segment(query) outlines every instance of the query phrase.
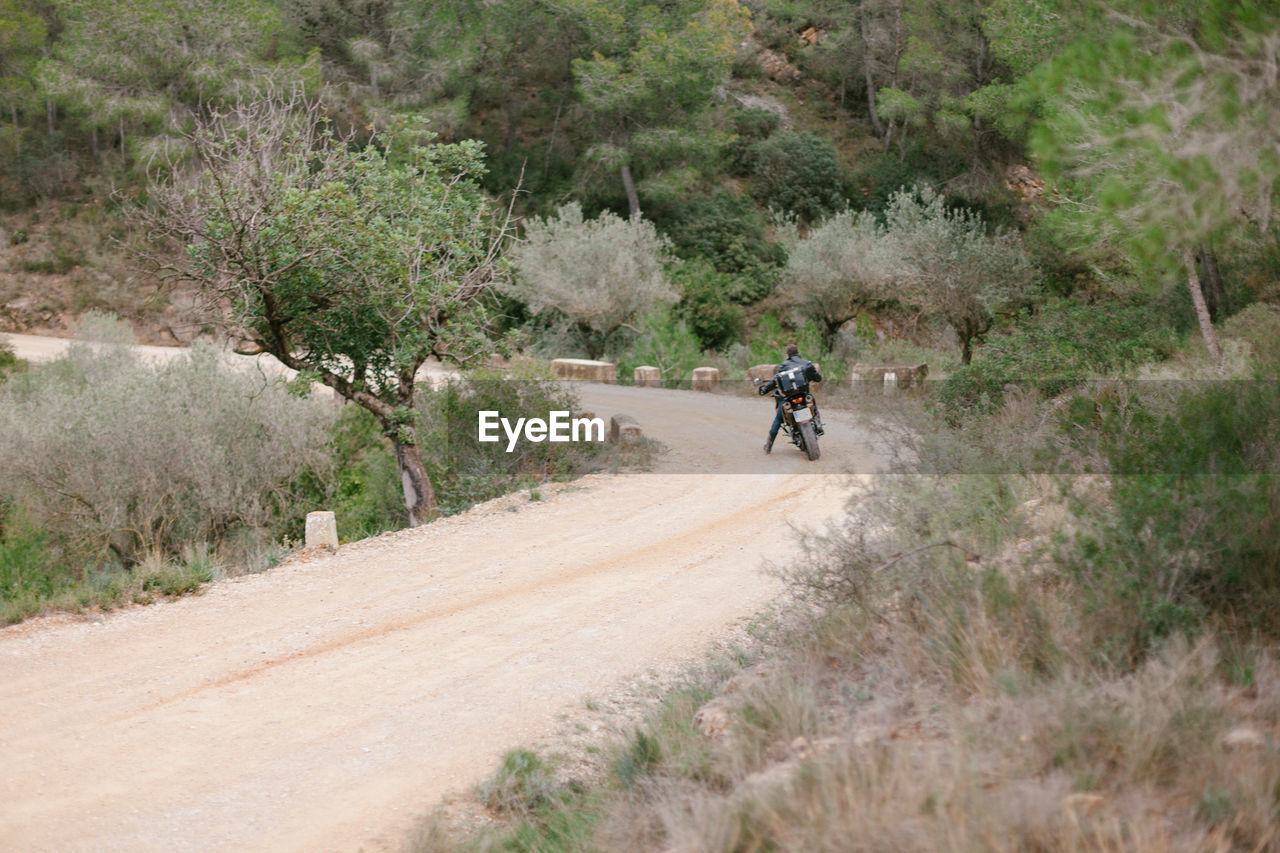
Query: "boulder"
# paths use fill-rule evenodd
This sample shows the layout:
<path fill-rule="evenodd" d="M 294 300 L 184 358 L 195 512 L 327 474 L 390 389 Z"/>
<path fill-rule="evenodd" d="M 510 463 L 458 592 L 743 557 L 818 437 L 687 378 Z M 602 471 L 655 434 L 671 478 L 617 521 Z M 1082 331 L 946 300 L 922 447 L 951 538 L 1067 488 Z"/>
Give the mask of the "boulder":
<path fill-rule="evenodd" d="M 573 380 L 591 381 L 611 384 L 616 383 L 616 365 L 608 362 L 580 359 L 562 358 L 551 360 L 551 370 L 557 378 Z"/>
<path fill-rule="evenodd" d="M 658 367 L 650 366 L 639 366 L 634 369 L 633 375 L 634 383 L 637 387 L 661 387 L 661 372 Z"/>

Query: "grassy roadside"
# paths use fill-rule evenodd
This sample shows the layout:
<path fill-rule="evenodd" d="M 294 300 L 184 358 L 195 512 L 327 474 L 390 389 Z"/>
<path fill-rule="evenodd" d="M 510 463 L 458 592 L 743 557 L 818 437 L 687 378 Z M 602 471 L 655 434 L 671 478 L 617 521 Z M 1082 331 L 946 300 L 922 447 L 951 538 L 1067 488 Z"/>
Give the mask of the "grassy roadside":
<path fill-rule="evenodd" d="M 406 526 L 402 489 L 394 457 L 371 415 L 352 405 L 339 412 L 325 399 L 297 395 L 281 382 L 225 367 L 210 348 L 195 347 L 172 362 L 151 365 L 129 348 L 132 333 L 112 317 L 93 316 L 85 339 L 103 343 L 96 349 L 74 344 L 66 356 L 45 365 L 27 366 L 0 347 L 0 535 L 0 626 L 45 613 L 111 609 L 195 592 L 212 580 L 270 569 L 299 547 L 307 512 L 326 508 L 336 513 L 343 543 Z M 524 445 L 517 454 L 475 441 L 476 411 L 495 408 L 516 416 L 578 409 L 577 402 L 542 366 L 521 365 L 500 374 L 479 372 L 419 396 L 417 414 L 442 513 L 448 516 L 504 494 L 570 480 L 589 472 L 647 465 L 652 443 L 628 448 L 590 442 Z"/>
<path fill-rule="evenodd" d="M 1177 382 L 1072 382 L 1053 397 L 1022 388 L 968 407 L 897 413 L 907 451 L 875 489 L 852 495 L 845 521 L 804 542 L 809 560 L 782 573 L 794 605 L 762 658 L 695 674 L 601 755 L 594 782 L 566 781 L 546 754 L 516 750 L 475 795 L 491 821 L 479 830 L 456 834 L 442 818 L 426 818 L 408 844 L 410 850 L 1142 850 L 1280 850 L 1280 661 L 1276 602 L 1280 587 L 1280 463 L 1274 443 L 1280 412 L 1268 330 L 1252 341 L 1244 334 L 1227 367 L 1206 365 L 1187 346 L 1158 368 L 1132 368 L 1134 375 Z"/>

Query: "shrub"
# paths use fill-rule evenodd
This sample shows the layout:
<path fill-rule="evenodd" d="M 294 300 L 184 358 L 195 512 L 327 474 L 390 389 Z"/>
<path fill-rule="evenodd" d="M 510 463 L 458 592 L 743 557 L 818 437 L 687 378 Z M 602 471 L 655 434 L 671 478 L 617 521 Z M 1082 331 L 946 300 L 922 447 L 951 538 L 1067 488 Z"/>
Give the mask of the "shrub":
<path fill-rule="evenodd" d="M 669 310 L 658 310 L 645 317 L 641 333 L 629 353 L 627 363 L 632 366 L 645 365 L 658 367 L 666 387 L 678 387 L 681 381 L 687 379 L 700 360 L 701 349 L 698 337 L 691 331 L 688 324 Z"/>
<path fill-rule="evenodd" d="M 442 514 L 456 514 L 475 504 L 546 481 L 569 479 L 602 464 L 604 445 L 594 442 L 536 443 L 520 440 L 509 454 L 505 439 L 493 443 L 477 441 L 479 411 L 497 411 L 512 421 L 520 417 L 546 418 L 551 410 L 578 412 L 577 400 L 559 384 L 530 370 L 507 375 L 496 371 L 477 371 L 464 379 L 451 381 L 436 390 L 420 391 L 416 407 L 424 458 L 436 489 Z"/>
<path fill-rule="evenodd" d="M 707 262 L 686 262 L 674 270 L 672 279 L 684 294 L 676 309 L 677 314 L 686 321 L 703 349 L 713 350 L 722 348 L 740 337 L 744 319 L 743 309 L 732 300 L 736 282 L 733 276 L 719 272 Z"/>
<path fill-rule="evenodd" d="M 528 818 L 561 800 L 564 794 L 547 764 L 534 752 L 524 749 L 517 749 L 506 753 L 497 772 L 480 786 L 480 800 L 491 809 L 507 814 Z"/>
<path fill-rule="evenodd" d="M 845 208 L 841 172 L 835 149 L 830 142 L 811 134 L 786 131 L 777 133 L 754 145 L 751 150 L 754 179 L 754 194 L 761 203 L 770 208 L 794 215 L 805 221 L 812 221 Z"/>
<path fill-rule="evenodd" d="M 75 344 L 62 359 L 18 376 L 0 386 L 0 431 L 6 438 L 0 449 L 0 494 L 21 508 L 33 525 L 63 539 L 84 557 L 112 555 L 127 567 L 149 552 L 177 555 L 186 543 L 218 544 L 234 531 L 268 529 L 287 502 L 286 488 L 305 468 L 325 466 L 324 440 L 332 416 L 330 406 L 289 396 L 282 384 L 263 380 L 259 374 L 226 369 L 213 349 L 200 346 L 165 364 L 149 367 L 124 348 Z"/>
<path fill-rule="evenodd" d="M 1280 306 L 1266 303 L 1254 303 L 1226 320 L 1221 326 L 1221 334 L 1224 339 L 1237 339 L 1249 343 L 1257 370 L 1261 375 L 1275 374 L 1280 367 Z"/>
<path fill-rule="evenodd" d="M 526 227 L 526 241 L 513 250 L 517 278 L 507 290 L 527 305 L 532 313 L 549 315 L 575 334 L 591 358 L 598 358 L 606 349 L 614 335 L 655 306 L 674 302 L 677 297 L 664 278 L 663 265 L 666 259 L 667 244 L 651 223 L 640 219 L 625 220 L 605 210 L 596 220 L 584 220 L 581 207 L 574 202 L 561 208 L 555 218 L 532 219 Z"/>
<path fill-rule="evenodd" d="M 0 381 L 8 373 L 19 369 L 26 364 L 16 356 L 10 346 L 4 342 L 0 342 Z"/>
<path fill-rule="evenodd" d="M 948 209 L 940 195 L 925 187 L 894 193 L 886 211 L 885 233 L 896 269 L 892 294 L 903 303 L 914 305 L 952 325 L 960 339 L 962 363 L 969 364 L 974 340 L 989 331 L 998 314 L 1011 313 L 1032 303 L 1035 271 L 1027 259 L 1018 236 L 998 229 L 990 234 L 979 215 L 963 209 Z"/>
<path fill-rule="evenodd" d="M 889 297 L 889 284 L 900 269 L 882 225 L 869 213 L 854 214 L 845 212 L 828 219 L 792 247 L 783 274 L 782 294 L 796 310 L 822 324 L 825 337 L 829 343 L 842 324 L 855 316 L 866 306 Z"/>
<path fill-rule="evenodd" d="M 1045 305 L 1036 315 L 1024 315 L 1018 325 L 989 337 L 971 364 L 961 366 L 949 375 L 939 391 L 938 400 L 953 424 L 979 413 L 991 412 L 1001 404 L 1006 384 L 1029 385 L 1047 396 L 1055 396 L 1089 378 L 1108 375 L 1145 362 L 1166 358 L 1176 349 L 1177 337 L 1162 312 L 1148 304 L 1115 302 L 1090 305 L 1057 299 Z"/>
<path fill-rule="evenodd" d="M 678 206 L 666 216 L 665 231 L 672 241 L 675 254 L 684 260 L 708 260 L 718 272 L 732 275 L 733 281 L 724 294 L 735 303 L 748 304 L 759 300 L 769 293 L 777 277 L 777 269 L 785 260 L 785 253 L 781 246 L 765 241 L 765 221 L 745 197 L 727 193 L 711 196 L 696 197 Z"/>
<path fill-rule="evenodd" d="M 1273 440 L 1280 428 L 1280 386 L 1273 380 L 1173 388 L 1171 400 L 1158 399 L 1166 387 L 1141 389 L 1148 399 L 1110 387 L 1072 407 L 1068 429 L 1079 441 L 1094 443 L 1112 468 L 1111 502 L 1091 533 L 1081 536 L 1063 556 L 1064 563 L 1077 575 L 1093 620 L 1098 652 L 1112 660 L 1137 661 L 1161 639 L 1174 633 L 1198 631 L 1208 615 L 1248 637 L 1257 633 L 1271 638 L 1280 633 L 1280 538 L 1280 457 Z"/>

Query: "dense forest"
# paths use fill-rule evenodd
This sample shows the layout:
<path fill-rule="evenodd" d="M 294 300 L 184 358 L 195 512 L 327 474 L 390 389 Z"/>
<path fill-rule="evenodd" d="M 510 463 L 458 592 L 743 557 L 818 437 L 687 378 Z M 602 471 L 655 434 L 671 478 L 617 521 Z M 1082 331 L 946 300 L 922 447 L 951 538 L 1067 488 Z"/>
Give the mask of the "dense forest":
<path fill-rule="evenodd" d="M 993 326 L 1062 298 L 1083 301 L 1164 293 L 1171 322 L 1194 321 L 1191 292 L 1202 292 L 1208 317 L 1220 318 L 1271 291 L 1277 264 L 1270 197 L 1277 172 L 1276 15 L 1263 4 L 996 0 L 992 2 L 675 2 L 658 4 L 523 0 L 496 3 L 329 0 L 215 4 L 4 0 L 0 13 L 0 96 L 9 120 L 0 126 L 0 198 L 9 253 L 0 318 L 7 328 L 65 326 L 66 317 L 97 307 L 140 321 L 147 335 L 188 340 L 196 329 L 161 313 L 172 302 L 127 249 L 143 236 L 120 212 L 166 174 L 190 166 L 192 129 L 248 101 L 299 92 L 357 144 L 410 119 L 423 120 L 438 142 L 483 141 L 485 191 L 514 201 L 524 229 L 560 244 L 570 229 L 602 241 L 610 218 L 644 217 L 658 237 L 641 250 L 660 259 L 662 285 L 637 283 L 640 295 L 613 293 L 611 311 L 571 294 L 592 285 L 579 281 L 552 295 L 534 283 L 556 252 L 528 252 L 500 314 L 562 347 L 626 360 L 644 313 L 658 329 L 683 323 L 695 349 L 725 350 L 761 321 L 778 323 L 844 358 L 875 337 L 956 338 L 964 362 Z M 946 232 L 964 258 L 927 249 L 929 228 Z M 895 248 L 877 253 L 854 248 L 859 240 Z"/>

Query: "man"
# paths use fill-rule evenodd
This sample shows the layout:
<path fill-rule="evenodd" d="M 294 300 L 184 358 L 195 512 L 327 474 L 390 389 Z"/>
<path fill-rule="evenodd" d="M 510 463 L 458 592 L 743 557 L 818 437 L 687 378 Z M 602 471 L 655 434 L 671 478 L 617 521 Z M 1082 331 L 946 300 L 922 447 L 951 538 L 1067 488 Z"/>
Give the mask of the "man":
<path fill-rule="evenodd" d="M 798 346 L 790 343 L 786 348 L 786 359 L 778 366 L 772 379 L 759 386 L 758 393 L 762 395 L 779 390 L 779 382 L 781 375 L 793 371 L 791 375 L 801 380 L 802 386 L 799 392 L 807 393 L 809 383 L 823 381 L 820 373 L 814 364 L 800 356 Z M 777 434 L 782 425 L 783 415 L 782 400 L 781 396 L 776 396 L 776 413 L 763 449 L 766 454 L 770 453 Z M 815 418 L 815 425 L 819 434 L 823 432 L 820 420 Z"/>

